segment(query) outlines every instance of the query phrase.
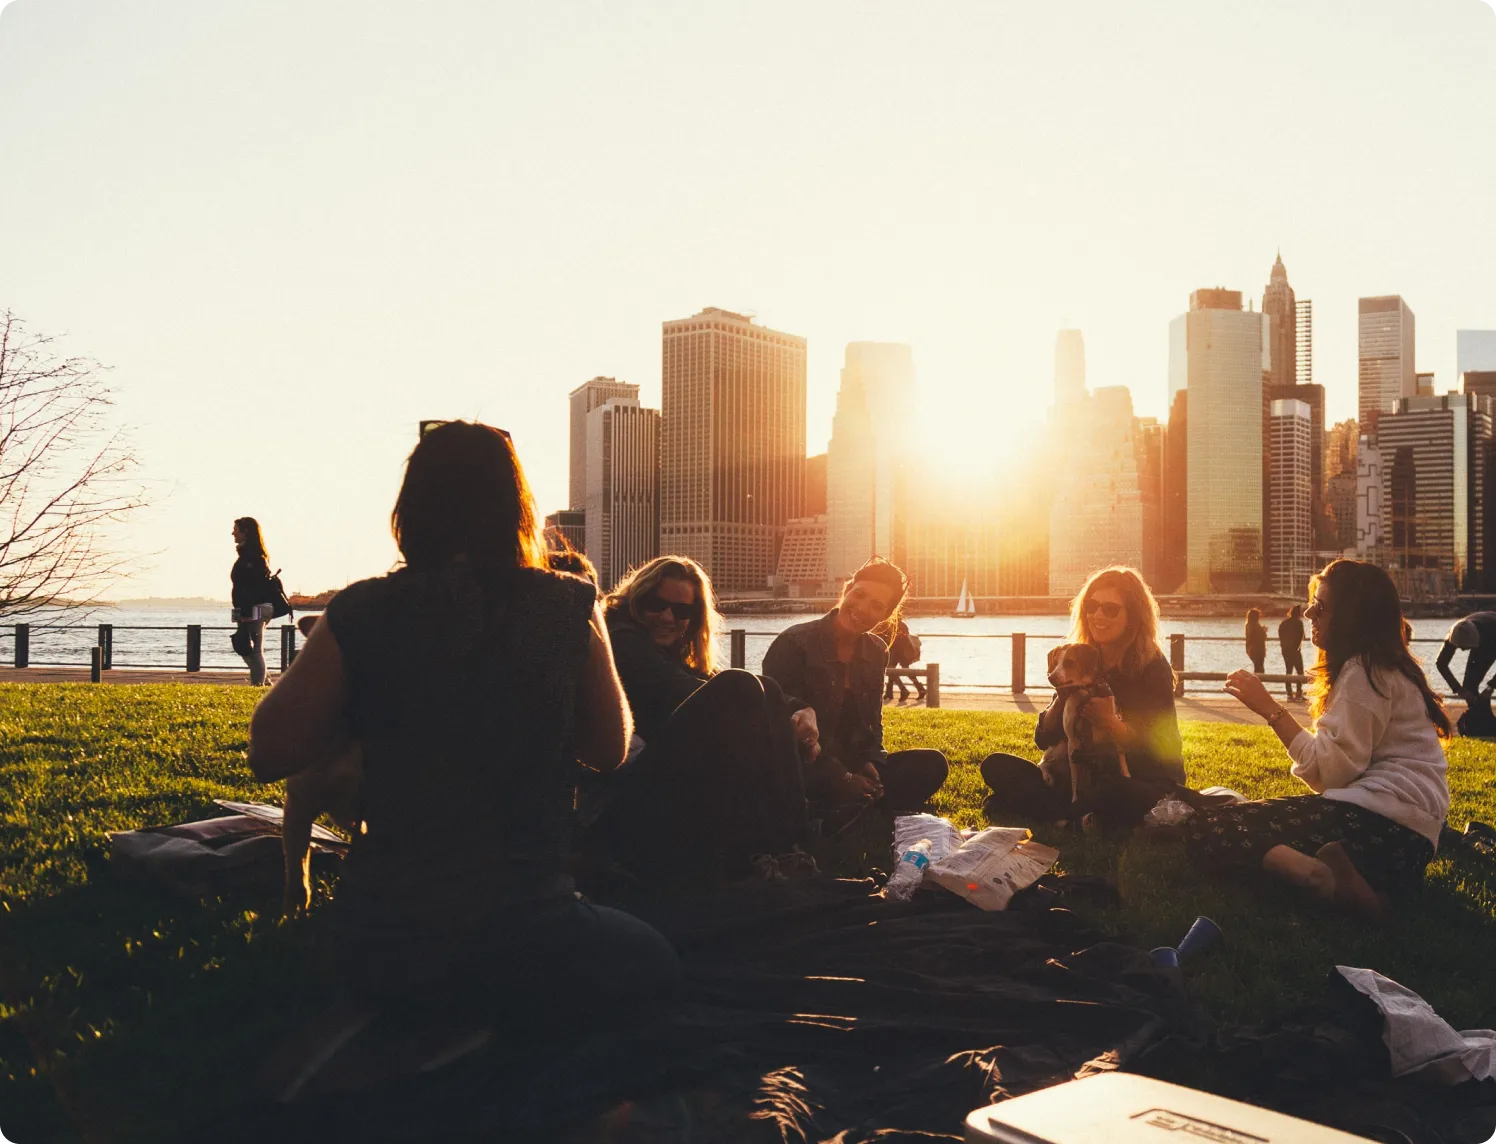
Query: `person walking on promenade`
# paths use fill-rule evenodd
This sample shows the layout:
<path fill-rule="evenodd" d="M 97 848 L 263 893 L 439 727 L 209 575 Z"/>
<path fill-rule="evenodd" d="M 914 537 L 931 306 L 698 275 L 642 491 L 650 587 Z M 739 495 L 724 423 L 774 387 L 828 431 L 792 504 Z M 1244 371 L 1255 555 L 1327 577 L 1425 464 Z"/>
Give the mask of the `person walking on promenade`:
<path fill-rule="evenodd" d="M 1084 710 L 1097 738 L 1125 756 L 1131 778 L 1117 776 L 1100 784 L 1081 810 L 1095 816 L 1090 824 L 1112 832 L 1135 828 L 1162 797 L 1185 785 L 1186 777 L 1174 700 L 1174 675 L 1157 637 L 1158 605 L 1137 570 L 1116 566 L 1093 574 L 1072 602 L 1072 627 L 1066 642 L 1088 644 L 1100 649 L 1103 677 L 1114 695 L 1092 698 Z M 998 822 L 1011 816 L 1048 822 L 1075 821 L 1070 791 L 1052 788 L 1036 763 L 1008 753 L 994 753 L 981 762 L 981 775 L 993 792 L 985 806 L 989 817 Z M 1058 694 L 1035 725 L 1034 742 L 1041 751 L 1066 739 Z"/>
<path fill-rule="evenodd" d="M 234 521 L 232 534 L 238 556 L 231 570 L 232 596 L 232 617 L 237 626 L 230 643 L 249 668 L 251 685 L 263 686 L 268 678 L 264 654 L 264 630 L 272 611 L 272 593 L 267 553 L 259 523 L 252 517 L 242 517 Z"/>
<path fill-rule="evenodd" d="M 1496 735 L 1496 716 L 1492 712 L 1492 685 L 1488 685 L 1486 679 L 1496 661 L 1496 612 L 1477 612 L 1462 618 L 1453 625 L 1445 639 L 1436 661 L 1436 668 L 1455 696 L 1466 702 L 1467 710 L 1459 717 L 1458 730 L 1461 735 L 1486 737 Z M 1459 649 L 1467 652 L 1462 679 L 1456 679 L 1451 670 L 1453 658 Z"/>
<path fill-rule="evenodd" d="M 348 990 L 350 1019 L 370 1008 L 458 1026 L 502 1021 L 505 1028 L 588 1027 L 669 990 L 680 973 L 676 954 L 663 936 L 633 915 L 581 901 L 567 870 L 573 819 L 573 787 L 577 763 L 607 773 L 623 765 L 631 724 L 593 585 L 547 568 L 541 529 L 528 483 L 507 434 L 482 424 L 449 421 L 423 435 L 408 459 L 391 526 L 404 563 L 387 575 L 355 582 L 337 593 L 291 668 L 257 706 L 250 729 L 249 766 L 263 783 L 290 777 L 358 742 L 365 756 L 360 812 L 323 939 Z"/>
<path fill-rule="evenodd" d="M 1267 649 L 1267 629 L 1261 621 L 1261 611 L 1253 607 L 1246 614 L 1244 629 L 1246 652 L 1253 665 L 1253 672 L 1258 675 L 1264 674 Z"/>
<path fill-rule="evenodd" d="M 844 585 L 838 606 L 822 617 L 786 628 L 773 640 L 763 659 L 763 673 L 777 682 L 794 705 L 812 707 L 819 730 L 820 755 L 805 772 L 812 817 L 823 820 L 823 832 L 834 833 L 859 815 L 866 804 L 877 803 L 894 816 L 918 812 L 946 781 L 949 765 L 943 753 L 934 749 L 906 749 L 890 754 L 884 749 L 881 694 L 889 652 L 878 630 L 895 624 L 907 592 L 907 580 L 900 568 L 877 556 L 862 566 Z"/>
<path fill-rule="evenodd" d="M 1279 624 L 1277 632 L 1284 664 L 1285 675 L 1304 675 L 1302 644 L 1305 636 L 1301 605 L 1295 604 L 1291 608 L 1287 617 Z M 1303 699 L 1303 683 L 1287 682 L 1285 697 Z"/>
<path fill-rule="evenodd" d="M 1226 680 L 1225 690 L 1265 720 L 1287 750 L 1292 774 L 1315 793 L 1199 811 L 1184 825 L 1186 852 L 1196 867 L 1223 873 L 1262 871 L 1302 887 L 1316 897 L 1375 920 L 1385 915 L 1388 892 L 1418 883 L 1435 853 L 1450 801 L 1442 739 L 1450 735 L 1450 722 L 1403 638 L 1401 608 L 1396 586 L 1386 572 L 1370 563 L 1339 558 L 1312 579 L 1307 617 L 1318 652 L 1311 690 L 1311 728 L 1303 728 L 1254 675 L 1238 670 Z"/>
<path fill-rule="evenodd" d="M 889 668 L 910 667 L 919 661 L 921 654 L 920 640 L 911 633 L 907 623 L 900 617 L 897 627 L 897 631 L 889 648 Z M 927 691 L 920 677 L 896 671 L 890 671 L 887 676 L 883 697 L 885 703 L 891 702 L 893 689 L 896 681 L 899 689 L 901 703 L 908 699 L 906 680 L 914 684 L 917 700 L 924 700 Z"/>

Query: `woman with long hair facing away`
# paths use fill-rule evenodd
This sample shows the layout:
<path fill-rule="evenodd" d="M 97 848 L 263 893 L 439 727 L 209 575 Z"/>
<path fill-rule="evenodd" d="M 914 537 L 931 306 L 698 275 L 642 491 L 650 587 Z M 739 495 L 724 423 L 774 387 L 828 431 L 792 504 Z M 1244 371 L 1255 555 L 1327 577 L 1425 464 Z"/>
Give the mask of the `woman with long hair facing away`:
<path fill-rule="evenodd" d="M 271 590 L 268 557 L 259 523 L 252 517 L 240 517 L 233 522 L 232 534 L 237 554 L 231 573 L 233 619 L 237 627 L 231 639 L 232 646 L 249 667 L 251 685 L 260 686 L 266 682 L 267 672 L 264 654 L 264 630 L 270 615 Z"/>
<path fill-rule="evenodd" d="M 981 765 L 981 774 L 993 792 L 985 807 L 990 817 L 1019 816 L 1053 823 L 1074 821 L 1094 812 L 1093 824 L 1113 831 L 1134 828 L 1159 799 L 1186 783 L 1173 693 L 1174 675 L 1157 639 L 1158 604 L 1136 569 L 1114 566 L 1092 574 L 1073 601 L 1069 642 L 1098 648 L 1100 673 L 1113 695 L 1093 697 L 1083 711 L 1100 751 L 1125 759 L 1127 777 L 1122 777 L 1120 764 L 1106 768 L 1113 777 L 1097 782 L 1080 804 L 1073 803 L 1071 789 L 1048 785 L 1047 777 L 1034 763 L 1006 753 L 991 754 Z M 1039 718 L 1033 739 L 1041 751 L 1066 740 L 1059 692 Z"/>
<path fill-rule="evenodd" d="M 387 575 L 354 583 L 336 594 L 296 660 L 252 716 L 249 762 L 261 781 L 282 780 L 337 754 L 352 740 L 361 744 L 365 776 L 358 797 L 362 827 L 354 834 L 331 911 L 335 957 L 356 998 L 437 1014 L 450 1009 L 485 1017 L 523 1013 L 576 1022 L 665 990 L 679 973 L 675 954 L 662 936 L 630 915 L 580 902 L 564 867 L 570 852 L 576 763 L 605 773 L 623 764 L 631 726 L 594 588 L 578 577 L 549 570 L 529 486 L 507 433 L 479 424 L 449 421 L 425 434 L 410 455 L 391 521 L 404 565 Z"/>
<path fill-rule="evenodd" d="M 1198 865 L 1221 871 L 1262 870 L 1303 887 L 1320 898 L 1376 920 L 1384 914 L 1388 892 L 1418 882 L 1434 854 L 1450 802 L 1442 740 L 1450 734 L 1450 722 L 1404 642 L 1402 613 L 1397 588 L 1385 571 L 1369 563 L 1340 558 L 1311 580 L 1311 602 L 1305 612 L 1319 656 L 1311 674 L 1311 729 L 1303 729 L 1252 674 L 1241 670 L 1227 678 L 1226 690 L 1269 723 L 1292 760 L 1291 772 L 1315 793 L 1198 812 L 1185 826 L 1187 852 Z"/>
<path fill-rule="evenodd" d="M 1261 621 L 1261 611 L 1256 608 L 1250 608 L 1246 614 L 1244 629 L 1245 650 L 1252 663 L 1254 672 L 1259 675 L 1265 672 L 1265 663 L 1267 651 L 1267 629 Z"/>
<path fill-rule="evenodd" d="M 789 855 L 810 841 L 799 752 L 814 750 L 814 718 L 795 712 L 776 683 L 741 670 L 720 670 L 715 643 L 720 621 L 710 580 L 701 565 L 687 557 L 666 555 L 633 569 L 607 597 L 607 622 L 624 691 L 634 715 L 636 740 L 628 767 L 613 780 L 586 840 L 645 881 L 668 881 L 687 875 L 705 879 L 744 876 L 758 855 Z"/>
<path fill-rule="evenodd" d="M 863 565 L 844 585 L 838 605 L 822 617 L 787 628 L 774 639 L 765 656 L 762 669 L 796 702 L 810 706 L 818 728 L 819 756 L 806 772 L 806 787 L 812 813 L 830 833 L 847 824 L 864 806 L 876 803 L 895 815 L 918 812 L 942 786 L 948 774 L 948 761 L 938 749 L 910 749 L 889 754 L 883 748 L 882 697 L 890 649 L 878 633 L 896 631 L 909 585 L 901 569 L 886 560 L 875 558 Z"/>

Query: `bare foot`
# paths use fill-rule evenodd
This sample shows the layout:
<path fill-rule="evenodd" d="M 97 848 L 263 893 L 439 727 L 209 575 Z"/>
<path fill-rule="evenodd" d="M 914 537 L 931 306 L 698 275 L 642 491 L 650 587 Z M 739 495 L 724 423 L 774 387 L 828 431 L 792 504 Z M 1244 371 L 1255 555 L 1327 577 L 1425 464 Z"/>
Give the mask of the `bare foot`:
<path fill-rule="evenodd" d="M 1316 856 L 1332 873 L 1334 880 L 1333 903 L 1338 906 L 1371 921 L 1379 923 L 1385 920 L 1386 904 L 1383 896 L 1378 894 L 1354 865 L 1340 842 L 1333 842 L 1321 847 Z"/>

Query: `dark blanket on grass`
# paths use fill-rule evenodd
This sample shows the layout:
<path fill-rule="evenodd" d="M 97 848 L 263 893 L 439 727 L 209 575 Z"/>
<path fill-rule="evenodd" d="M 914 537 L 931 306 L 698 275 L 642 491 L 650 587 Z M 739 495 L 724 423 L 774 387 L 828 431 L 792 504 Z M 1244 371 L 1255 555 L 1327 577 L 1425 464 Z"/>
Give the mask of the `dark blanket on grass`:
<path fill-rule="evenodd" d="M 1142 951 L 1102 941 L 1063 909 L 985 913 L 942 891 L 923 892 L 909 905 L 869 897 L 869 883 L 818 879 L 748 887 L 671 906 L 633 907 L 673 938 L 686 966 L 686 981 L 676 1000 L 640 1021 L 579 1036 L 543 1028 L 500 1029 L 491 1048 L 419 1081 L 352 1098 L 316 1098 L 234 1119 L 246 1138 L 453 1139 L 723 1141 L 960 1139 L 964 1117 L 973 1108 L 1116 1063 L 1164 1034 L 1189 1032 L 1183 1000 Z"/>

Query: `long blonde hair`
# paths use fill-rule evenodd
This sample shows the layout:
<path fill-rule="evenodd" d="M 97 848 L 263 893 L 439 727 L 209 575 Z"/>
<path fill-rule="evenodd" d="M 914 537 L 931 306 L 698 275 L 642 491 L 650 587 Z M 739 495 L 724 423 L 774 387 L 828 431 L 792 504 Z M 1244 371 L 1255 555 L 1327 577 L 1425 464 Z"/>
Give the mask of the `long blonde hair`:
<path fill-rule="evenodd" d="M 722 623 L 709 577 L 703 568 L 690 557 L 666 554 L 629 571 L 608 595 L 605 606 L 608 615 L 623 613 L 637 623 L 644 623 L 639 607 L 642 600 L 653 593 L 663 579 L 677 579 L 693 585 L 696 593 L 698 609 L 677 652 L 684 665 L 707 676 L 720 670 L 716 650 L 716 637 Z"/>
<path fill-rule="evenodd" d="M 1142 577 L 1135 569 L 1125 566 L 1113 566 L 1092 574 L 1072 601 L 1069 642 L 1095 645 L 1096 641 L 1090 632 L 1085 605 L 1094 591 L 1101 588 L 1114 589 L 1122 596 L 1128 619 L 1128 642 L 1118 666 L 1127 674 L 1135 673 L 1156 658 L 1166 658 L 1158 642 L 1158 605 Z"/>

